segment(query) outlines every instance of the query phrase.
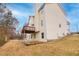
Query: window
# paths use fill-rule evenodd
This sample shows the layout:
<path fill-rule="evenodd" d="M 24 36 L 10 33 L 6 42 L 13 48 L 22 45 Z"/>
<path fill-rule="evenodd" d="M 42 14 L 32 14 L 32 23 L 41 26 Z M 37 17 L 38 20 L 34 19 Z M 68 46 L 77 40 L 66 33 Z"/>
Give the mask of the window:
<path fill-rule="evenodd" d="M 42 39 L 44 39 L 44 33 L 41 33 Z"/>
<path fill-rule="evenodd" d="M 59 24 L 59 28 L 61 28 L 61 24 Z"/>
<path fill-rule="evenodd" d="M 43 20 L 41 20 L 41 26 L 43 26 Z"/>
<path fill-rule="evenodd" d="M 34 24 L 31 25 L 34 26 Z"/>

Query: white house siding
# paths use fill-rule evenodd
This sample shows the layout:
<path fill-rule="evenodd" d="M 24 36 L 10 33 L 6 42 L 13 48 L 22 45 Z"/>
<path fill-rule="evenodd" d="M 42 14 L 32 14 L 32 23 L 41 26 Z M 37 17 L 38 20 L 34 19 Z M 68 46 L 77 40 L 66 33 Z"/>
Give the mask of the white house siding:
<path fill-rule="evenodd" d="M 42 4 L 38 3 L 35 4 L 36 9 L 35 12 L 36 10 L 35 15 L 35 25 L 34 23 L 36 30 L 36 31 L 40 31 L 40 22 L 39 15 L 38 11 Z M 36 33 L 36 39 L 41 39 L 41 37 L 40 32 L 38 33 Z"/>
<path fill-rule="evenodd" d="M 39 31 L 40 35 L 41 40 L 42 39 L 41 35 L 43 32 L 44 34 L 44 38 L 43 39 L 47 39 L 46 33 L 47 34 L 46 28 L 46 24 L 45 15 L 45 9 L 43 8 L 40 12 L 39 10 L 39 14 L 40 26 L 40 33 Z"/>
<path fill-rule="evenodd" d="M 27 26 L 32 26 L 32 24 L 34 24 L 35 30 L 37 33 L 33 33 L 28 35 L 28 38 L 33 39 L 31 38 L 35 39 L 34 38 L 42 41 L 45 40 L 52 40 L 60 38 L 58 37 L 63 37 L 69 33 L 69 29 L 68 31 L 69 27 L 69 25 L 67 25 L 67 21 L 68 23 L 66 16 L 61 9 L 58 4 L 44 4 L 46 5 L 40 4 L 36 4 L 36 12 L 35 16 L 30 16 L 29 21 L 29 25 Z M 42 38 L 42 35 L 40 34 L 44 33 L 44 38 Z M 39 8 L 43 5 L 42 9 Z M 41 23 L 42 20 L 42 25 Z M 41 40 L 42 39 L 44 40 Z"/>
<path fill-rule="evenodd" d="M 52 4 L 49 4 L 45 5 L 45 11 L 46 15 L 45 13 L 46 19 L 45 17 L 46 22 L 46 26 L 47 34 L 47 39 L 57 39 L 57 25 L 58 23 L 56 18 L 57 18 L 55 11 L 54 12 Z"/>
<path fill-rule="evenodd" d="M 59 7 L 58 4 L 46 4 L 45 9 L 46 7 L 45 11 L 46 9 L 46 20 L 47 24 L 46 22 L 47 28 L 47 39 L 57 39 L 58 37 L 62 37 L 68 33 L 68 32 L 67 28 L 68 30 L 67 19 L 65 17 L 64 13 L 62 11 Z M 59 28 L 59 24 L 61 24 L 61 28 Z M 64 34 L 64 35 L 63 36 L 63 34 Z"/>
<path fill-rule="evenodd" d="M 35 25 L 36 29 L 37 29 L 41 32 L 37 33 L 36 37 L 37 36 L 36 38 L 41 39 L 43 39 L 41 37 L 41 33 L 44 32 L 45 36 L 44 34 L 44 39 L 49 39 L 47 40 L 55 39 L 59 39 L 57 38 L 62 37 L 66 35 L 68 35 L 66 34 L 70 32 L 68 31 L 69 27 L 68 29 L 69 25 L 67 25 L 67 21 L 68 23 L 66 16 L 61 9 L 58 4 L 45 4 L 44 8 L 39 11 L 41 12 L 38 11 L 40 7 L 42 4 L 36 4 L 36 10 L 35 21 Z M 41 20 L 43 20 L 43 26 L 41 26 Z M 59 28 L 59 24 L 61 24 L 61 28 Z M 38 6 L 38 7 L 37 8 L 37 6 Z M 42 11 L 43 11 L 43 12 L 42 13 Z"/>

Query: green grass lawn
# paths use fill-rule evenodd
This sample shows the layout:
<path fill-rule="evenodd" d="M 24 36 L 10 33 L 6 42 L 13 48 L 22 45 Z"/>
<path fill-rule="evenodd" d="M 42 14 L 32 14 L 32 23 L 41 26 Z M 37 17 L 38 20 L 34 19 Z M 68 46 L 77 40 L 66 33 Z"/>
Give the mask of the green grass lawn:
<path fill-rule="evenodd" d="M 57 40 L 45 43 L 41 44 L 27 46 L 22 43 L 19 41 L 10 41 L 8 42 L 0 48 L 0 55 L 20 55 L 18 56 L 22 55 L 20 56 L 24 55 L 22 56 L 26 55 L 37 56 L 78 56 L 79 54 L 79 35 L 72 35 L 65 37 L 59 40 Z"/>

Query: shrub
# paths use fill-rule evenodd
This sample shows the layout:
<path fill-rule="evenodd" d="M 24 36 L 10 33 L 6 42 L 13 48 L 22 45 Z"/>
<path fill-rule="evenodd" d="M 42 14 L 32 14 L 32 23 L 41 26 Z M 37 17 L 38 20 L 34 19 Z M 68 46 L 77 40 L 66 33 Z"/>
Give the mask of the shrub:
<path fill-rule="evenodd" d="M 5 38 L 5 36 L 0 36 L 0 46 L 1 46 L 6 43 Z"/>

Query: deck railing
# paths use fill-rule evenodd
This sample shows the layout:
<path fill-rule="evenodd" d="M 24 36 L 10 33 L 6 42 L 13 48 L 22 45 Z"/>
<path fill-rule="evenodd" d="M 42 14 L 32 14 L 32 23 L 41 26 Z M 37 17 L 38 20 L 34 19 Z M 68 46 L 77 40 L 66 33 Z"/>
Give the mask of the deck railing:
<path fill-rule="evenodd" d="M 24 26 L 24 30 L 33 31 L 35 31 L 35 27 L 29 26 Z"/>

